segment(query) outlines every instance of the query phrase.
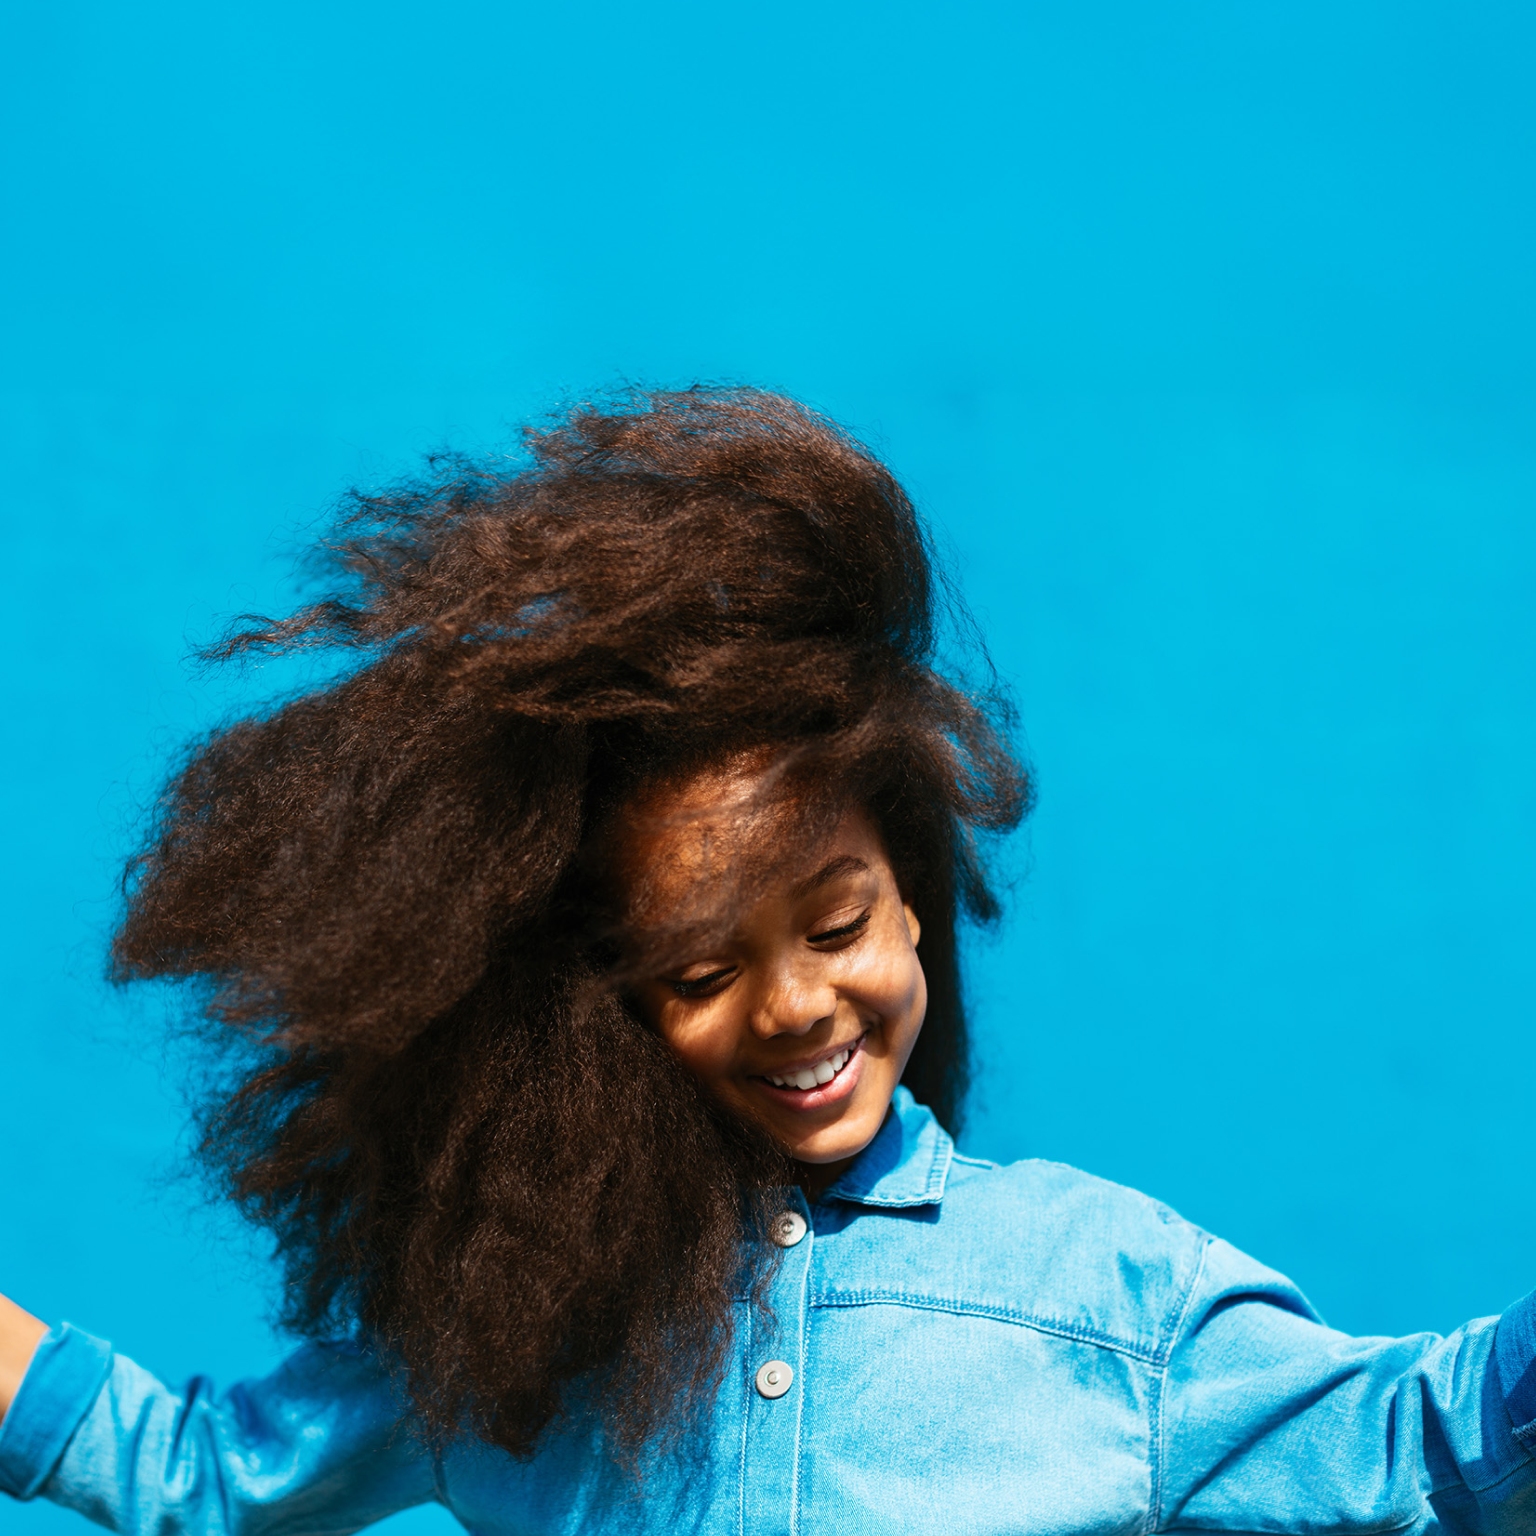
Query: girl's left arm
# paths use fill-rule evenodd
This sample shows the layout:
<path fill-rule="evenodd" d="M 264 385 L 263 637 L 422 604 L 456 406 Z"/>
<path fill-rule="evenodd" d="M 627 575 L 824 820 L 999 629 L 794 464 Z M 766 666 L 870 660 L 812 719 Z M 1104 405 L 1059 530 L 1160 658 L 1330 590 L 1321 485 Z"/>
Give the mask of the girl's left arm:
<path fill-rule="evenodd" d="M 1472 1323 L 1445 1338 L 1427 1334 L 1402 1339 L 1350 1337 L 1326 1328 L 1290 1283 L 1220 1241 L 1210 1241 L 1166 1363 L 1154 1436 L 1154 1531 L 1324 1531 L 1342 1533 L 1463 1532 L 1486 1536 L 1536 1536 L 1536 1294 L 1499 1316 Z"/>

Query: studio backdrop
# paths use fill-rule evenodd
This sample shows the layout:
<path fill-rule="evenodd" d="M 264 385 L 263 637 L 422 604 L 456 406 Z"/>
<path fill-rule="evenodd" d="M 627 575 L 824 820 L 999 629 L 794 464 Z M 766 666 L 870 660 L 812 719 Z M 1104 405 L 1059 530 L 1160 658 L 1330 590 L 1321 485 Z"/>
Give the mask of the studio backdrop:
<path fill-rule="evenodd" d="M 273 1296 L 263 1252 L 184 1175 L 184 1095 L 196 1063 L 168 1030 L 175 999 L 115 994 L 101 978 L 121 864 L 182 741 L 295 680 L 283 670 L 210 678 L 184 659 L 239 612 L 280 610 L 298 597 L 293 558 L 346 486 L 384 483 L 437 449 L 510 450 L 519 423 L 558 403 L 628 383 L 751 382 L 792 392 L 863 435 L 909 485 L 1015 699 L 1040 798 L 1028 833 L 996 854 L 1010 890 L 1004 925 L 972 946 L 979 1062 L 964 1147 L 987 1157 L 1060 1159 L 1149 1191 L 1298 1280 L 1331 1323 L 1359 1333 L 1440 1330 L 1501 1309 L 1536 1283 L 1536 1198 L 1530 1176 L 1536 982 L 1536 118 L 1530 84 L 1536 13 L 1518 4 L 858 3 L 591 5 L 10 1 L 3 17 L 3 427 L 5 698 L 0 1287 L 45 1319 L 71 1319 L 170 1379 L 259 1373 L 288 1346 L 266 1327 Z M 80 1527 L 54 1508 L 8 1509 L 2 1522 L 38 1536 Z M 448 1524 L 430 1510 L 398 1518 L 400 1536 Z"/>

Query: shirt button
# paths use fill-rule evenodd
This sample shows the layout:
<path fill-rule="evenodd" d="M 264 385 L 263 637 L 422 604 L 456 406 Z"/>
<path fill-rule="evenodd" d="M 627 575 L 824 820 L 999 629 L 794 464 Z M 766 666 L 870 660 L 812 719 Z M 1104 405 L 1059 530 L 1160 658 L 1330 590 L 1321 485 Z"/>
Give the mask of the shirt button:
<path fill-rule="evenodd" d="M 756 1389 L 765 1399 L 779 1399 L 788 1392 L 792 1384 L 794 1374 L 791 1366 L 784 1361 L 772 1360 L 760 1367 L 755 1378 Z"/>
<path fill-rule="evenodd" d="M 783 1248 L 793 1247 L 803 1239 L 808 1229 L 807 1222 L 799 1212 L 791 1210 L 783 1213 L 772 1221 L 770 1232 L 773 1242 Z"/>

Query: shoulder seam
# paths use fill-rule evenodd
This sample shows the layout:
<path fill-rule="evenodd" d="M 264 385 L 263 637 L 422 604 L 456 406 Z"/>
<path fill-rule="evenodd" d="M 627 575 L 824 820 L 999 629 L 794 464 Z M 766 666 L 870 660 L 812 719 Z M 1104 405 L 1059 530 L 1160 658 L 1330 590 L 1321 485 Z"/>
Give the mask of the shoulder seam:
<path fill-rule="evenodd" d="M 1154 1533 L 1161 1527 L 1165 1457 L 1165 1419 L 1164 1408 L 1172 1353 L 1187 1321 L 1205 1266 L 1212 1239 L 1203 1233 L 1195 1265 L 1175 1315 L 1171 1317 L 1166 1339 L 1160 1349 L 1160 1367 L 1155 1378 L 1151 1412 L 1154 1422 L 1149 1425 L 1149 1453 L 1152 1460 L 1147 1530 Z"/>

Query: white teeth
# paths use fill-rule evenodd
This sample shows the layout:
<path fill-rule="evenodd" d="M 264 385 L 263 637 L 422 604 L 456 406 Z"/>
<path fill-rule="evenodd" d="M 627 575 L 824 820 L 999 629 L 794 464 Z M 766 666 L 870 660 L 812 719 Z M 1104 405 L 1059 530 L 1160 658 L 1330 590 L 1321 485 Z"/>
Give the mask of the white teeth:
<path fill-rule="evenodd" d="M 802 1069 L 787 1076 L 765 1074 L 769 1082 L 781 1088 L 794 1088 L 804 1091 L 830 1082 L 845 1066 L 853 1053 L 853 1048 L 849 1047 L 809 1068 Z"/>

